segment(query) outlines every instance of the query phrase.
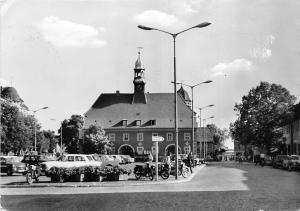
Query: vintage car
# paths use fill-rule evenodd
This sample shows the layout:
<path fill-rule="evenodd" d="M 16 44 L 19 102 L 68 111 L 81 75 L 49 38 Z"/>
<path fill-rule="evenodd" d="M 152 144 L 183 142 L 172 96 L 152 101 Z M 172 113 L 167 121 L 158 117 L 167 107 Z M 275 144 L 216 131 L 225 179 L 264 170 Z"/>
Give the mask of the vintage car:
<path fill-rule="evenodd" d="M 119 162 L 113 159 L 107 155 L 102 155 L 95 154 L 91 155 L 95 161 L 99 161 L 101 162 L 101 166 L 116 166 L 120 163 Z"/>
<path fill-rule="evenodd" d="M 293 170 L 300 169 L 300 156 L 296 155 L 292 155 L 288 157 L 288 159 L 283 160 L 283 168 L 284 168 L 290 171 Z"/>
<path fill-rule="evenodd" d="M 287 163 L 289 159 L 289 155 L 277 155 L 273 161 L 273 168 L 282 168 L 284 167 L 284 163 Z"/>
<path fill-rule="evenodd" d="M 123 159 L 125 163 L 133 163 L 134 162 L 134 158 L 133 158 L 129 155 L 120 155 L 122 159 Z"/>
<path fill-rule="evenodd" d="M 102 167 L 104 163 L 95 160 L 92 155 L 74 154 L 63 154 L 65 155 L 61 155 L 56 161 L 51 161 L 43 162 L 41 165 L 42 170 L 42 174 L 44 174 L 47 176 L 48 171 L 53 167 L 71 168 L 72 167 L 92 166 L 97 166 Z"/>
<path fill-rule="evenodd" d="M 120 163 L 118 164 L 124 164 L 127 162 L 119 155 L 108 155 L 111 157 L 116 161 Z"/>
<path fill-rule="evenodd" d="M 21 162 L 23 158 L 24 157 L 10 156 L 2 156 L 0 157 L 1 161 L 1 173 L 5 173 L 9 176 L 13 175 L 13 173 L 25 173 L 26 169 L 26 168 L 25 164 Z"/>

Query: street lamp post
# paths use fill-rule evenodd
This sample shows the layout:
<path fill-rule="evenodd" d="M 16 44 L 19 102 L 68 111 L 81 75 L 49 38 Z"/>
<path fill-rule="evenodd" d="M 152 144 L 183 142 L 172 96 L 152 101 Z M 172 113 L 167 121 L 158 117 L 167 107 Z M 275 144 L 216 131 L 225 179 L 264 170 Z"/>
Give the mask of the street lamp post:
<path fill-rule="evenodd" d="M 193 95 L 194 97 L 193 90 L 194 88 L 202 84 L 209 83 L 213 82 L 211 80 L 207 80 L 207 81 L 202 82 L 195 85 L 191 85 L 183 83 L 176 83 L 179 84 L 184 85 L 189 87 L 191 88 L 192 98 L 192 118 L 191 116 L 192 120 L 192 151 L 194 155 L 195 153 L 195 149 L 194 145 L 195 145 L 194 141 L 195 137 L 194 139 L 195 136 L 194 131 L 194 102 L 193 97 L 194 99 Z"/>
<path fill-rule="evenodd" d="M 213 107 L 214 105 L 215 104 L 211 104 L 203 107 L 198 108 L 199 110 L 200 125 L 200 131 L 201 129 L 202 118 L 201 120 L 202 111 L 204 108 Z M 200 157 L 202 157 L 202 144 L 200 139 Z M 204 131 L 203 133 L 203 142 L 204 140 Z"/>
<path fill-rule="evenodd" d="M 35 150 L 36 153 L 36 140 L 37 142 L 36 137 L 37 139 L 36 134 L 37 136 L 36 131 L 36 121 L 35 116 L 36 112 L 37 112 L 41 110 L 46 109 L 49 107 L 44 107 L 33 111 L 34 115 L 34 136 L 35 144 L 34 142 Z"/>
<path fill-rule="evenodd" d="M 63 122 L 59 123 L 61 124 L 60 139 L 60 143 L 61 141 L 60 146 L 62 149 L 62 140 L 63 126 Z M 58 120 L 54 119 L 49 119 L 51 120 L 59 122 Z"/>
<path fill-rule="evenodd" d="M 158 31 L 171 35 L 173 39 L 173 47 L 174 57 L 173 61 L 174 69 L 174 116 L 175 122 L 174 120 L 175 134 L 175 167 L 176 165 L 175 174 L 175 179 L 178 179 L 178 128 L 177 109 L 177 89 L 176 84 L 177 86 L 176 73 L 176 37 L 180 34 L 189 30 L 196 28 L 202 28 L 207 26 L 211 24 L 212 23 L 204 22 L 202 23 L 184 30 L 177 33 L 172 33 L 159 29 L 145 26 L 141 25 L 138 25 L 138 29 L 139 28 L 143 30 L 154 30 Z"/>
<path fill-rule="evenodd" d="M 205 122 L 206 120 L 214 118 L 214 116 L 210 116 L 210 117 L 203 119 L 203 123 L 204 131 L 203 129 L 204 133 L 204 159 L 206 159 L 207 155 L 207 149 L 208 151 L 206 140 L 207 136 L 206 138 L 205 127 Z"/>

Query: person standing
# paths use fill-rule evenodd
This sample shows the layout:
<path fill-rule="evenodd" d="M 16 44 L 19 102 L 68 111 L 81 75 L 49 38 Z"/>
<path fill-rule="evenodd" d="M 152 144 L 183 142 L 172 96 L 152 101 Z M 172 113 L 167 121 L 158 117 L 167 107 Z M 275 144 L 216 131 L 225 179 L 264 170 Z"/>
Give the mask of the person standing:
<path fill-rule="evenodd" d="M 190 169 L 191 173 L 193 173 L 192 169 L 194 161 L 193 155 L 192 151 L 191 151 L 188 156 L 188 166 Z"/>
<path fill-rule="evenodd" d="M 153 157 L 151 152 L 150 152 L 148 157 L 150 162 L 154 161 L 153 160 Z"/>

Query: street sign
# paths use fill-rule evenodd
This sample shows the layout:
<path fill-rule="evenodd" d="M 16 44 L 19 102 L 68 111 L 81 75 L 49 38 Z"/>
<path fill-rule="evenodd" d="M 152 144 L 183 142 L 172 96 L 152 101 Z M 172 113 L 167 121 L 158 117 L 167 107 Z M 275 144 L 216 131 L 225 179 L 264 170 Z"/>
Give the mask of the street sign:
<path fill-rule="evenodd" d="M 152 136 L 152 141 L 155 142 L 160 142 L 164 141 L 164 138 L 160 136 Z"/>

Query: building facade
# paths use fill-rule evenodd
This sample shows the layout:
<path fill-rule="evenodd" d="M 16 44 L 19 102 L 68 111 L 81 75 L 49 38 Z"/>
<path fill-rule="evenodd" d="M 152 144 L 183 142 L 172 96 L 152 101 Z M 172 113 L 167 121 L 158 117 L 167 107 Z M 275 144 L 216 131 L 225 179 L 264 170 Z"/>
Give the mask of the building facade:
<path fill-rule="evenodd" d="M 296 119 L 290 123 L 282 127 L 283 133 L 283 142 L 285 143 L 286 147 L 286 153 L 284 154 L 289 154 L 289 155 L 293 154 L 300 155 L 300 118 L 299 118 L 297 119 Z"/>
<path fill-rule="evenodd" d="M 164 156 L 175 152 L 174 110 L 174 93 L 153 93 L 145 92 L 146 81 L 145 78 L 145 69 L 141 61 L 140 52 L 135 63 L 133 83 L 134 89 L 134 93 L 121 93 L 117 91 L 114 93 L 105 93 L 101 94 L 89 110 L 85 113 L 84 122 L 84 129 L 90 125 L 95 123 L 103 127 L 108 137 L 114 145 L 113 150 L 113 154 L 128 154 L 133 156 L 152 153 L 155 154 L 155 145 L 152 141 L 152 136 L 162 136 L 165 140 L 159 143 L 158 151 L 160 156 Z M 188 102 L 189 96 L 182 96 L 180 92 L 177 92 L 178 98 L 177 106 L 178 110 L 178 135 L 179 153 L 190 153 L 192 142 L 192 124 L 191 120 L 192 112 Z"/>

